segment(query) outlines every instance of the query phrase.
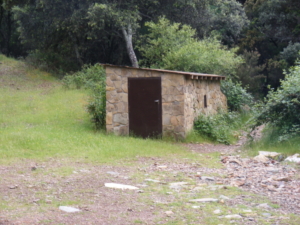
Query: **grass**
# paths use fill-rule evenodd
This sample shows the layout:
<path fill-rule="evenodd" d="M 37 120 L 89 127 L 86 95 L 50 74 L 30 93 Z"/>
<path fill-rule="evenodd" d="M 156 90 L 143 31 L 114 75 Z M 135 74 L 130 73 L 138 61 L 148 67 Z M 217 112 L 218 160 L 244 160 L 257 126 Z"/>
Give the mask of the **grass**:
<path fill-rule="evenodd" d="M 133 158 L 137 156 L 165 156 L 175 154 L 189 155 L 182 147 L 160 140 L 141 139 L 132 137 L 121 137 L 113 135 L 108 135 L 103 132 L 95 132 L 90 121 L 85 109 L 87 99 L 87 95 L 84 91 L 78 90 L 66 90 L 62 88 L 60 81 L 53 78 L 50 74 L 29 68 L 23 63 L 12 59 L 6 58 L 1 55 L 0 59 L 2 63 L 0 69 L 0 77 L 1 81 L 0 90 L 0 103 L 1 107 L 0 122 L 0 163 L 7 163 L 19 159 L 30 159 L 43 160 L 50 157 L 63 157 L 91 162 L 108 163 L 128 158 Z"/>
<path fill-rule="evenodd" d="M 280 135 L 277 131 L 267 126 L 266 127 L 263 131 L 262 137 L 260 140 L 253 142 L 249 142 L 246 148 L 248 150 L 247 154 L 251 156 L 254 156 L 258 154 L 258 151 L 268 151 L 281 153 L 285 155 L 292 155 L 298 153 L 300 153 L 299 148 L 300 150 L 300 137 L 295 137 L 290 139 L 286 141 L 278 142 L 278 139 Z"/>

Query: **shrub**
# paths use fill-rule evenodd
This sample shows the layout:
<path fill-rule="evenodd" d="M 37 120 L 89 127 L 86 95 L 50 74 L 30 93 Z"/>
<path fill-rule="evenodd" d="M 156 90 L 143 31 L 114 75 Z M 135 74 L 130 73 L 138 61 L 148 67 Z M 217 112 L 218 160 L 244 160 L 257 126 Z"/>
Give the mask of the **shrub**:
<path fill-rule="evenodd" d="M 26 63 L 36 68 L 43 70 L 43 71 L 50 72 L 59 76 L 60 77 L 66 72 L 73 70 L 77 70 L 80 69 L 77 62 L 75 60 L 67 59 L 60 54 L 56 52 L 52 51 L 45 51 L 35 50 L 30 53 L 25 59 Z"/>
<path fill-rule="evenodd" d="M 204 135 L 214 141 L 225 144 L 229 144 L 237 138 L 237 135 L 236 130 L 240 128 L 244 122 L 243 114 L 236 112 L 222 113 L 221 111 L 221 113 L 214 115 L 201 115 L 195 120 L 194 125 L 194 129 L 198 134 L 203 135 Z"/>
<path fill-rule="evenodd" d="M 300 119 L 299 115 L 300 109 L 300 62 L 298 61 L 296 66 L 290 68 L 289 72 L 284 72 L 285 76 L 285 80 L 281 80 L 281 87 L 275 91 L 271 89 L 266 99 L 266 103 L 260 107 L 260 113 L 256 116 L 257 122 L 255 126 L 261 125 L 259 124 L 267 123 L 271 126 L 278 131 L 279 135 L 278 140 L 281 141 L 288 140 L 300 134 Z"/>
<path fill-rule="evenodd" d="M 97 130 L 101 129 L 105 127 L 106 109 L 106 78 L 105 71 L 101 65 L 95 64 L 94 66 L 86 65 L 82 68 L 82 70 L 75 73 L 71 75 L 64 76 L 63 83 L 66 88 L 74 88 L 78 89 L 83 88 L 88 90 L 90 95 L 89 102 L 87 106 L 87 110 L 91 116 L 91 119 L 95 126 Z"/>
<path fill-rule="evenodd" d="M 222 81 L 221 85 L 221 89 L 224 94 L 227 98 L 227 100 L 228 106 L 231 111 L 240 110 L 242 110 L 246 106 L 248 105 L 249 106 L 252 104 L 253 100 L 253 98 L 251 94 L 247 93 L 246 89 L 243 88 L 240 82 L 234 82 L 230 79 L 226 79 L 228 80 Z"/>

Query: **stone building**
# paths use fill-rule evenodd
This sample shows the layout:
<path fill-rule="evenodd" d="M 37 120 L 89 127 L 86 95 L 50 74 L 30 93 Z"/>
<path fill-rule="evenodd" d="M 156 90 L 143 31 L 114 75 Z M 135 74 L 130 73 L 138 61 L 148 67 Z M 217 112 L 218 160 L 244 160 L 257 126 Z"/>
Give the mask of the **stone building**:
<path fill-rule="evenodd" d="M 184 138 L 188 132 L 192 129 L 194 120 L 200 114 L 214 114 L 220 109 L 227 110 L 227 102 L 226 98 L 220 89 L 220 81 L 226 77 L 217 75 L 153 69 L 149 69 L 125 67 L 110 65 L 103 65 L 106 71 L 106 126 L 107 132 L 112 132 L 118 135 L 126 135 L 131 134 L 144 137 L 172 135 L 176 138 Z"/>

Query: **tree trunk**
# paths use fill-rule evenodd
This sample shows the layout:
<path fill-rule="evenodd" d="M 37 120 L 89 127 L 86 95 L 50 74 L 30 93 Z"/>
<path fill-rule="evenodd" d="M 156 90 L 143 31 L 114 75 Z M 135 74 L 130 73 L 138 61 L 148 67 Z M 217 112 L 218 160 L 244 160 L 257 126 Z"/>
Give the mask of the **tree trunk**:
<path fill-rule="evenodd" d="M 80 55 L 78 47 L 76 38 L 75 38 L 71 32 L 69 32 L 69 35 L 72 41 L 74 46 L 74 50 L 76 55 L 77 60 L 82 67 L 83 63 L 83 62 Z"/>
<path fill-rule="evenodd" d="M 132 66 L 133 67 L 137 68 L 139 67 L 136 55 L 133 48 L 132 41 L 132 31 L 131 24 L 128 24 L 127 31 L 124 26 L 123 28 L 122 26 L 122 30 L 126 44 L 126 46 L 127 52 L 131 62 Z"/>

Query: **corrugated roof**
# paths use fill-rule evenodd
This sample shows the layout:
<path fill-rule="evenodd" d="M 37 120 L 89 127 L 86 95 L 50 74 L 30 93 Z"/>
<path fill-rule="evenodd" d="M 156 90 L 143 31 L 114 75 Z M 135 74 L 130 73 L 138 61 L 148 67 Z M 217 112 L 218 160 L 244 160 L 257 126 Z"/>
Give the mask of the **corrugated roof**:
<path fill-rule="evenodd" d="M 108 64 L 100 64 L 103 65 L 105 68 L 106 66 L 110 67 L 125 68 L 130 69 L 134 69 L 148 71 L 154 71 L 166 73 L 170 73 L 175 74 L 184 75 L 188 78 L 192 79 L 207 80 L 225 80 L 226 78 L 227 77 L 213 74 L 209 74 L 190 72 L 179 71 L 167 70 L 160 69 L 144 68 L 138 68 L 126 66 L 120 66 Z"/>

